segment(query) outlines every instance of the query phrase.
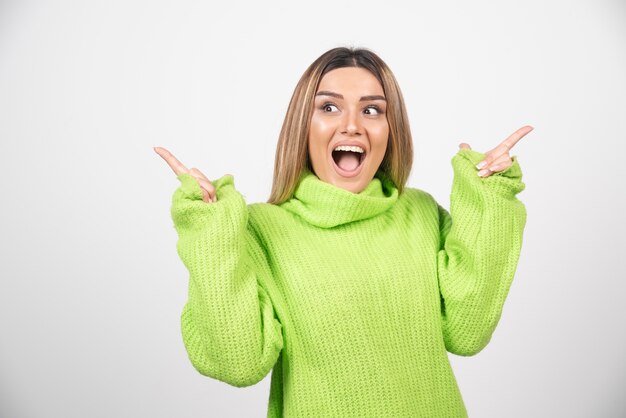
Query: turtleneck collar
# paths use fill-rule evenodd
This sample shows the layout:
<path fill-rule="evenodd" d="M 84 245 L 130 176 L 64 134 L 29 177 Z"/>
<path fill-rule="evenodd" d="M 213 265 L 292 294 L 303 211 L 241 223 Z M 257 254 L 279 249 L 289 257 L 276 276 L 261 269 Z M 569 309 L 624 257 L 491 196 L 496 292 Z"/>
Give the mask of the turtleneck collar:
<path fill-rule="evenodd" d="M 323 228 L 330 228 L 347 223 L 371 218 L 382 213 L 393 205 L 398 200 L 398 189 L 382 170 L 378 170 L 373 178 L 366 188 L 359 193 L 354 193 L 319 179 L 310 169 L 306 168 L 301 177 L 292 197 L 279 206 L 299 216 L 312 225 Z"/>

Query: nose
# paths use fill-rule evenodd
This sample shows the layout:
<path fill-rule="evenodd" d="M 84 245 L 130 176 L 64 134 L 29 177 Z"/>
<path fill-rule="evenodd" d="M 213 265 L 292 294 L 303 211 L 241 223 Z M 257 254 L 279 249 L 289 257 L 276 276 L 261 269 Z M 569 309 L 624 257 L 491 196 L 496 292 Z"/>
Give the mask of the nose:
<path fill-rule="evenodd" d="M 362 131 L 362 127 L 360 121 L 357 111 L 349 110 L 345 110 L 344 114 L 342 129 L 341 133 L 347 135 L 352 136 L 357 135 L 361 135 Z"/>

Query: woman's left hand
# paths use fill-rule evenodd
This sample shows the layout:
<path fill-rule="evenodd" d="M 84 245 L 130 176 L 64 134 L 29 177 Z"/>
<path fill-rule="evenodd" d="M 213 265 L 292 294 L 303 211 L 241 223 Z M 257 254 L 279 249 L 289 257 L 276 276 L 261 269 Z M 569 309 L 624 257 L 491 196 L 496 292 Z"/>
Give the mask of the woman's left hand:
<path fill-rule="evenodd" d="M 511 166 L 513 162 L 509 154 L 510 151 L 515 144 L 523 137 L 534 129 L 533 127 L 527 125 L 517 130 L 496 147 L 484 154 L 486 155 L 485 159 L 477 164 L 477 168 L 481 170 L 477 174 L 482 177 L 487 177 L 495 172 L 502 171 Z M 458 146 L 463 149 L 471 149 L 468 143 L 462 143 Z"/>

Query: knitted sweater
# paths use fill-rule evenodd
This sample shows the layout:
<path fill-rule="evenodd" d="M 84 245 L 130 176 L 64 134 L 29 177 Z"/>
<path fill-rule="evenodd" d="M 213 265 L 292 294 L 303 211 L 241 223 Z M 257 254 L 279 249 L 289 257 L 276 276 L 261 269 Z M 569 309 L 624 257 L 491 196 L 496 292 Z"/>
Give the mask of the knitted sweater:
<path fill-rule="evenodd" d="M 525 188 L 516 156 L 511 167 L 484 178 L 477 176 L 476 164 L 485 157 L 481 152 L 461 149 L 451 160 L 454 172 L 449 213 L 426 191 L 407 187 L 401 195 L 381 170 L 358 195 L 322 181 L 308 170 L 303 174 L 291 199 L 280 205 L 257 203 L 247 205 L 230 174 L 213 181 L 218 198 L 217 203 L 204 203 L 199 185 L 189 173 L 177 176 L 182 185 L 173 193 L 171 213 L 178 236 L 177 251 L 189 274 L 188 299 L 181 313 L 182 338 L 191 363 L 199 373 L 240 388 L 258 383 L 272 370 L 267 417 L 282 417 L 395 417 L 468 417 L 447 353 L 474 356 L 488 344 L 497 324 L 517 266 L 526 218 L 525 206 L 515 196 Z"/>

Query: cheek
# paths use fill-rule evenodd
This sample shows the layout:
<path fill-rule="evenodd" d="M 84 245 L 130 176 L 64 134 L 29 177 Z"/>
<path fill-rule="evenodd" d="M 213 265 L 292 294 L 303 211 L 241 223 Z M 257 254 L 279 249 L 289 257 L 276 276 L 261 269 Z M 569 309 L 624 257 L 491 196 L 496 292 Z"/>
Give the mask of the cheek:
<path fill-rule="evenodd" d="M 327 120 L 324 118 L 318 118 L 314 116 L 311 120 L 310 133 L 309 135 L 316 140 L 323 140 L 328 139 L 329 136 L 332 136 L 334 129 L 333 125 Z"/>
<path fill-rule="evenodd" d="M 325 154 L 329 139 L 332 138 L 332 133 L 329 135 L 330 130 L 327 123 L 320 119 L 313 117 L 310 125 L 308 139 L 308 149 L 310 155 L 315 156 Z"/>
<path fill-rule="evenodd" d="M 318 146 L 325 150 L 328 143 L 332 138 L 334 134 L 335 130 L 332 124 L 325 120 L 321 118 L 317 118 L 313 117 L 311 123 L 309 130 L 309 144 L 310 148 L 313 146 Z"/>
<path fill-rule="evenodd" d="M 370 140 L 372 141 L 373 145 L 380 146 L 385 148 L 388 140 L 389 134 L 389 127 L 387 123 L 382 124 L 378 124 L 370 128 L 369 131 Z"/>

